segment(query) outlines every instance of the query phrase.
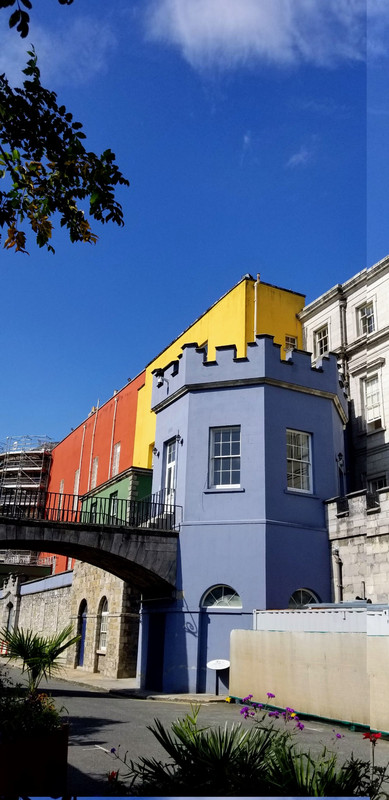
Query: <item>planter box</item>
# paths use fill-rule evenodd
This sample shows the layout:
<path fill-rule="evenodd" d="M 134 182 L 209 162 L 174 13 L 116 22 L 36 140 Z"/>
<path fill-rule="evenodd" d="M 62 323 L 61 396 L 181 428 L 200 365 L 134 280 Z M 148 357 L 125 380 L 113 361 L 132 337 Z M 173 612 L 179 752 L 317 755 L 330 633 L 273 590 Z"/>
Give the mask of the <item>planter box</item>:
<path fill-rule="evenodd" d="M 67 779 L 67 758 L 69 726 L 65 723 L 62 728 L 56 731 L 29 739 L 25 737 L 11 742 L 0 742 L 0 797 L 7 796 L 11 794 L 40 795 L 62 795 L 66 793 Z"/>

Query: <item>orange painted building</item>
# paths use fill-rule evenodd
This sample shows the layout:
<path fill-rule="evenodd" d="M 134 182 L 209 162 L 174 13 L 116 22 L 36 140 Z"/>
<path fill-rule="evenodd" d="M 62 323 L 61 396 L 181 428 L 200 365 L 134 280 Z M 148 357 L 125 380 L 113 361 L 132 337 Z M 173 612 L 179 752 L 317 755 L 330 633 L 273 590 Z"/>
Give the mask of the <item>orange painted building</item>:
<path fill-rule="evenodd" d="M 52 462 L 48 486 L 48 493 L 70 494 L 82 495 L 133 465 L 134 441 L 139 389 L 144 386 L 146 372 L 142 372 L 100 407 L 93 408 L 88 417 L 52 450 Z M 65 556 L 57 555 L 54 572 L 60 572 L 72 567 L 75 559 L 69 559 Z M 48 494 L 48 503 L 52 502 Z"/>

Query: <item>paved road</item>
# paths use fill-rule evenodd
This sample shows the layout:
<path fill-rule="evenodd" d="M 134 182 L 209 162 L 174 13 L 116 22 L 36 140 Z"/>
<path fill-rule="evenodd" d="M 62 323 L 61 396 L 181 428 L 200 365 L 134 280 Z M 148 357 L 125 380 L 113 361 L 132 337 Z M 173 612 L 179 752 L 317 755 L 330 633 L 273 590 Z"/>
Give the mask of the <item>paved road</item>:
<path fill-rule="evenodd" d="M 184 715 L 191 708 L 185 703 L 168 702 L 161 700 L 144 700 L 115 696 L 76 684 L 59 680 L 51 680 L 47 688 L 56 700 L 57 707 L 65 706 L 72 726 L 69 748 L 69 792 L 83 796 L 101 795 L 106 784 L 106 773 L 119 765 L 104 751 L 120 745 L 122 751 L 128 750 L 129 757 L 135 760 L 141 756 L 164 757 L 164 752 L 147 727 L 157 716 L 165 725 Z M 313 753 L 319 753 L 325 745 L 337 751 L 342 760 L 352 753 L 368 760 L 370 753 L 370 746 L 361 733 L 337 726 L 335 730 L 345 736 L 340 739 L 335 739 L 334 725 L 316 720 L 305 720 L 305 730 L 296 734 L 297 741 Z M 202 706 L 199 719 L 203 725 L 223 725 L 226 721 L 231 724 L 241 720 L 238 706 L 221 703 L 207 703 Z M 389 741 L 380 741 L 376 748 L 376 762 L 382 764 L 389 763 Z"/>

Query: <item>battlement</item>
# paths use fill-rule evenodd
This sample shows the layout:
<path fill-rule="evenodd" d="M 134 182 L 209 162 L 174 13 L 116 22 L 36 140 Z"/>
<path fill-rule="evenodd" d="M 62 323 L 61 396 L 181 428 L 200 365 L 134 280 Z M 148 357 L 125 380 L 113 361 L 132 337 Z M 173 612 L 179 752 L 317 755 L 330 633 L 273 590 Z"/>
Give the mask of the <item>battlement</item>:
<path fill-rule="evenodd" d="M 246 357 L 237 358 L 235 345 L 224 345 L 216 348 L 216 360 L 207 362 L 205 349 L 199 348 L 196 343 L 185 344 L 178 359 L 167 364 L 165 368 L 154 370 L 152 401 L 152 409 L 157 410 L 160 405 L 170 402 L 185 391 L 234 385 L 269 383 L 279 385 L 286 388 L 290 385 L 310 390 L 314 393 L 324 393 L 337 396 L 345 415 L 347 415 L 347 401 L 340 382 L 336 356 L 332 354 L 323 358 L 320 365 L 312 366 L 310 353 L 298 350 L 292 351 L 287 359 L 281 359 L 281 347 L 268 335 L 256 336 L 256 341 L 248 344 Z"/>

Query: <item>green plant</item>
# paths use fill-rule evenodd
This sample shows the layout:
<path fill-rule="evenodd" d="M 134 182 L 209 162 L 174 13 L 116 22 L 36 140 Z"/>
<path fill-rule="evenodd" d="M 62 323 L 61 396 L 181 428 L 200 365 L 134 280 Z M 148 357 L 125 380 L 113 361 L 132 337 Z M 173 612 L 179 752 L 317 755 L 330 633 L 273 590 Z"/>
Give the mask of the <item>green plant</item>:
<path fill-rule="evenodd" d="M 297 730 L 279 729 L 266 719 L 268 712 L 267 708 L 249 729 L 237 723 L 230 727 L 202 728 L 198 725 L 199 706 L 195 706 L 185 717 L 174 722 L 169 730 L 158 720 L 149 728 L 167 753 L 169 760 L 164 761 L 153 758 L 141 758 L 137 763 L 127 758 L 127 753 L 122 756 L 119 749 L 112 748 L 111 755 L 122 764 L 121 770 L 110 773 L 111 777 L 109 791 L 115 795 L 120 787 L 122 795 L 127 782 L 127 794 L 142 796 L 156 795 L 207 796 L 351 796 L 363 795 L 378 798 L 386 774 L 386 770 L 377 770 L 371 776 L 370 763 L 351 757 L 343 764 L 339 764 L 336 754 L 328 752 L 326 748 L 315 758 L 308 752 L 302 752 L 296 743 Z M 288 714 L 283 718 L 294 723 L 296 718 Z"/>
<path fill-rule="evenodd" d="M 68 639 L 72 632 L 72 625 L 68 625 L 61 631 L 49 637 L 45 637 L 31 631 L 16 628 L 11 630 L 4 629 L 0 630 L 0 638 L 5 642 L 7 649 L 7 656 L 9 660 L 19 660 L 23 661 L 22 672 L 27 671 L 29 693 L 35 693 L 43 677 L 47 679 L 55 672 L 61 669 L 62 665 L 58 664 L 57 660 L 62 653 L 80 639 L 79 634 Z"/>
<path fill-rule="evenodd" d="M 10 741 L 39 736 L 43 734 L 50 734 L 62 727 L 63 723 L 61 712 L 56 709 L 53 700 L 45 693 L 26 694 L 17 686 L 15 689 L 7 691 L 0 696 L 0 741 Z"/>

